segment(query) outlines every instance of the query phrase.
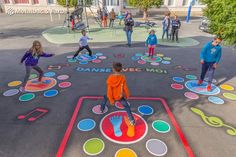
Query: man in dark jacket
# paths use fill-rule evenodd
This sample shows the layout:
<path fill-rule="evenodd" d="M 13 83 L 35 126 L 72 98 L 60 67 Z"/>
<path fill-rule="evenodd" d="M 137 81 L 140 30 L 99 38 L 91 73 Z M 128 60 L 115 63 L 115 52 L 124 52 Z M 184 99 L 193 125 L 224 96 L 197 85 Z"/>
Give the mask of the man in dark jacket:
<path fill-rule="evenodd" d="M 173 20 L 172 21 L 171 25 L 172 25 L 171 35 L 172 37 L 172 41 L 174 41 L 174 37 L 176 36 L 176 42 L 179 42 L 178 37 L 178 33 L 181 26 L 181 24 L 180 20 L 179 20 L 177 15 L 175 15 Z"/>
<path fill-rule="evenodd" d="M 130 48 L 131 44 L 131 36 L 133 31 L 134 21 L 132 17 L 132 15 L 130 12 L 125 19 L 124 21 L 125 25 L 124 31 L 126 32 L 127 40 L 128 43 L 127 44 Z"/>

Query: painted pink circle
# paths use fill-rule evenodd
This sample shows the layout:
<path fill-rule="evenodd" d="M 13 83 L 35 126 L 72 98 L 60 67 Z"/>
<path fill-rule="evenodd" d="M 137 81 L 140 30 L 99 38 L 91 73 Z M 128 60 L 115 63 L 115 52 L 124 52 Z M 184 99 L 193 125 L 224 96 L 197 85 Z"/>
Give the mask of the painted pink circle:
<path fill-rule="evenodd" d="M 190 92 L 186 92 L 184 93 L 185 97 L 186 97 L 190 99 L 195 100 L 199 98 L 199 97 L 196 93 Z"/>
<path fill-rule="evenodd" d="M 172 88 L 176 90 L 181 90 L 185 87 L 181 84 L 175 83 L 173 83 L 171 84 L 171 88 Z"/>
<path fill-rule="evenodd" d="M 69 55 L 68 57 L 67 55 L 67 59 L 72 59 L 73 57 L 73 55 Z"/>
<path fill-rule="evenodd" d="M 105 56 L 100 56 L 99 59 L 107 59 L 107 57 Z"/>
<path fill-rule="evenodd" d="M 141 64 L 146 64 L 146 61 L 142 60 L 139 60 L 138 63 Z"/>
<path fill-rule="evenodd" d="M 62 88 L 67 88 L 71 86 L 71 82 L 61 82 L 60 84 L 59 82 L 59 87 Z"/>
<path fill-rule="evenodd" d="M 156 62 L 152 62 L 149 64 L 156 66 L 160 65 L 160 64 Z"/>
<path fill-rule="evenodd" d="M 101 63 L 101 60 L 97 59 L 92 61 L 94 63 Z"/>
<path fill-rule="evenodd" d="M 69 78 L 69 76 L 67 75 L 60 75 L 56 78 L 59 80 L 65 80 Z"/>
<path fill-rule="evenodd" d="M 102 114 L 104 114 L 108 111 L 108 107 L 106 105 L 104 110 L 101 114 L 100 106 L 101 105 L 97 105 L 92 108 L 92 112 L 99 115 Z"/>

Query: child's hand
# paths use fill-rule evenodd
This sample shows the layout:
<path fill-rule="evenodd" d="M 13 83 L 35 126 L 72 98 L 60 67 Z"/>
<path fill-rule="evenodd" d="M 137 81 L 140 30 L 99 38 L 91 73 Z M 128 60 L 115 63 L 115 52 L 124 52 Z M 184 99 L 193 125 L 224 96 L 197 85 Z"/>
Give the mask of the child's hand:
<path fill-rule="evenodd" d="M 203 64 L 204 64 L 204 60 L 201 60 L 200 63 Z"/>
<path fill-rule="evenodd" d="M 218 65 L 219 64 L 215 63 L 213 64 L 213 68 L 215 68 L 216 69 Z"/>

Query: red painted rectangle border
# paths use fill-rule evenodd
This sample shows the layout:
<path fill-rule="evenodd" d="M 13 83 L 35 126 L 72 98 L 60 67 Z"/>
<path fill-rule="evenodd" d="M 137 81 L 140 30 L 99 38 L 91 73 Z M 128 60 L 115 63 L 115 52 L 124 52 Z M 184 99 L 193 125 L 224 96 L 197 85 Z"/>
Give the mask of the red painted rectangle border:
<path fill-rule="evenodd" d="M 165 100 L 166 99 L 161 98 L 145 97 L 130 97 L 129 100 L 143 100 L 156 101 L 160 101 L 161 103 L 164 107 L 175 129 L 184 147 L 184 148 L 188 155 L 188 157 L 195 157 L 193 152 L 184 135 L 181 129 L 174 116 Z M 84 97 L 80 97 L 74 111 L 69 124 L 62 140 L 57 152 L 56 157 L 62 157 L 64 152 L 71 133 L 78 114 L 82 103 L 85 99 L 101 99 L 104 97 L 100 96 L 82 96 Z"/>

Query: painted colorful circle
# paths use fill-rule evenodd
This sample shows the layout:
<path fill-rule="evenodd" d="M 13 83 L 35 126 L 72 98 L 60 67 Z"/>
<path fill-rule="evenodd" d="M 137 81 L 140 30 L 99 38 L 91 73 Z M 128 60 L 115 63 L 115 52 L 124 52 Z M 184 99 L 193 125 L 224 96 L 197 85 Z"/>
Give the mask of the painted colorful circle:
<path fill-rule="evenodd" d="M 135 113 L 133 113 L 134 119 L 135 117 L 136 122 L 135 126 L 132 126 L 129 121 L 127 117 L 127 113 L 124 111 L 117 111 L 109 114 L 104 117 L 103 118 L 100 123 L 100 130 L 104 137 L 111 141 L 115 143 L 122 144 L 132 144 L 137 142 L 143 139 L 146 135 L 148 131 L 148 127 L 146 122 L 142 117 Z"/>
<path fill-rule="evenodd" d="M 190 92 L 186 92 L 184 93 L 185 97 L 186 97 L 190 99 L 195 100 L 199 98 L 199 97 L 196 93 Z"/>
<path fill-rule="evenodd" d="M 45 74 L 44 72 L 44 77 L 52 77 L 56 75 L 56 73 L 54 72 L 46 72 Z"/>
<path fill-rule="evenodd" d="M 116 102 L 115 103 L 116 108 L 120 109 L 124 109 L 124 106 L 118 101 Z"/>
<path fill-rule="evenodd" d="M 35 83 L 33 82 L 38 82 L 38 79 L 36 78 L 28 81 L 26 85 L 25 90 L 29 92 L 35 92 L 44 91 L 50 89 L 56 85 L 57 83 L 57 81 L 53 78 L 47 77 L 43 77 L 42 79 L 42 83 Z"/>
<path fill-rule="evenodd" d="M 108 107 L 106 105 L 104 110 L 105 111 L 101 112 L 101 108 L 100 107 L 102 106 L 99 105 L 97 105 L 93 107 L 92 110 L 93 113 L 99 115 L 104 114 L 108 111 Z"/>
<path fill-rule="evenodd" d="M 13 96 L 19 93 L 19 90 L 17 89 L 12 89 L 5 91 L 3 94 L 3 96 L 9 97 L 7 96 Z"/>
<path fill-rule="evenodd" d="M 216 95 L 220 93 L 220 88 L 218 87 L 213 84 L 210 86 L 212 86 L 212 90 L 211 91 L 207 91 L 207 87 L 208 83 L 204 81 L 201 85 L 198 85 L 198 80 L 190 80 L 186 82 L 185 81 L 185 85 L 187 89 L 193 92 L 204 95 Z"/>
<path fill-rule="evenodd" d="M 162 120 L 157 120 L 153 122 L 152 125 L 153 129 L 158 132 L 161 133 L 166 133 L 170 131 L 170 125 L 166 122 Z"/>
<path fill-rule="evenodd" d="M 97 56 L 95 55 L 90 56 L 87 54 L 83 54 L 76 57 L 76 59 L 80 61 L 91 61 L 97 59 Z"/>
<path fill-rule="evenodd" d="M 120 149 L 116 152 L 115 157 L 137 157 L 137 154 L 131 149 L 127 148 L 124 148 Z"/>
<path fill-rule="evenodd" d="M 101 60 L 97 59 L 92 61 L 94 63 L 101 63 Z"/>
<path fill-rule="evenodd" d="M 196 80 L 197 78 L 197 76 L 193 75 L 186 75 L 186 78 L 190 80 Z"/>
<path fill-rule="evenodd" d="M 230 93 L 223 93 L 223 96 L 228 99 L 231 100 L 236 100 L 236 94 Z"/>
<path fill-rule="evenodd" d="M 144 61 L 149 62 L 161 62 L 162 58 L 157 56 L 153 56 L 153 58 L 149 57 L 145 55 L 144 55 L 140 57 L 142 58 L 141 59 Z"/>
<path fill-rule="evenodd" d="M 103 60 L 108 58 L 105 56 L 98 56 L 100 57 L 98 58 Z"/>
<path fill-rule="evenodd" d="M 30 79 L 34 79 L 38 77 L 38 75 L 36 74 L 31 74 L 29 78 Z"/>
<path fill-rule="evenodd" d="M 58 90 L 47 90 L 49 91 L 45 91 L 44 94 L 45 97 L 53 97 L 57 95 L 58 94 Z"/>
<path fill-rule="evenodd" d="M 172 62 L 164 60 L 160 63 L 167 65 L 171 63 Z"/>
<path fill-rule="evenodd" d="M 77 128 L 81 131 L 90 131 L 95 128 L 96 124 L 96 122 L 92 119 L 84 119 L 82 120 L 78 123 Z"/>
<path fill-rule="evenodd" d="M 173 77 L 173 81 L 178 82 L 184 82 L 184 78 L 180 77 Z"/>
<path fill-rule="evenodd" d="M 175 83 L 173 83 L 171 84 L 171 88 L 172 88 L 176 90 L 181 90 L 185 87 L 181 84 Z"/>
<path fill-rule="evenodd" d="M 98 56 L 102 56 L 103 54 L 104 53 L 99 53 L 99 52 L 94 55 Z"/>
<path fill-rule="evenodd" d="M 135 61 L 139 60 L 141 58 L 138 56 L 132 56 L 131 59 Z"/>
<path fill-rule="evenodd" d="M 83 148 L 84 152 L 88 155 L 95 156 L 93 155 L 97 155 L 99 154 L 104 150 L 105 146 L 104 142 L 101 139 L 97 138 L 93 138 L 88 140 L 84 143 Z"/>
<path fill-rule="evenodd" d="M 18 86 L 23 83 L 20 81 L 11 81 L 13 82 L 9 82 L 8 85 L 9 87 L 13 87 Z"/>
<path fill-rule="evenodd" d="M 61 84 L 60 82 L 58 86 L 61 88 L 67 88 L 71 86 L 73 84 L 70 82 L 61 82 Z"/>
<path fill-rule="evenodd" d="M 60 75 L 56 78 L 59 80 L 65 80 L 69 78 L 69 75 Z"/>
<path fill-rule="evenodd" d="M 230 85 L 224 84 L 223 84 L 219 86 L 221 87 L 220 88 L 224 90 L 231 91 L 235 90 L 234 89 L 234 87 Z"/>
<path fill-rule="evenodd" d="M 149 115 L 153 114 L 154 111 L 152 107 L 148 105 L 143 105 L 138 107 L 138 111 L 143 115 Z"/>
<path fill-rule="evenodd" d="M 144 65 L 142 64 L 146 64 L 146 61 L 140 60 L 139 59 L 138 63 Z"/>
<path fill-rule="evenodd" d="M 160 64 L 156 62 L 151 62 L 150 64 L 154 66 L 159 66 Z"/>
<path fill-rule="evenodd" d="M 79 64 L 84 65 L 88 64 L 88 61 L 84 60 L 83 60 L 79 62 Z"/>
<path fill-rule="evenodd" d="M 21 95 L 19 98 L 20 101 L 29 101 L 35 98 L 35 94 L 33 93 L 28 93 Z"/>
<path fill-rule="evenodd" d="M 68 59 L 69 64 L 70 63 L 74 63 L 78 61 L 77 60 L 72 58 Z"/>
<path fill-rule="evenodd" d="M 146 144 L 146 148 L 150 154 L 154 155 L 155 156 L 163 156 L 167 153 L 168 149 L 165 143 L 162 141 L 158 139 L 151 139 L 147 141 Z"/>
<path fill-rule="evenodd" d="M 163 57 L 164 55 L 165 54 L 157 53 L 156 56 Z"/>
<path fill-rule="evenodd" d="M 69 59 L 73 58 L 73 55 L 70 55 L 66 56 L 67 59 Z"/>
<path fill-rule="evenodd" d="M 163 59 L 167 61 L 171 61 L 173 59 L 169 57 L 163 57 Z"/>
<path fill-rule="evenodd" d="M 224 104 L 224 100 L 218 97 L 214 96 L 209 96 L 208 99 L 211 103 L 222 105 L 220 104 Z"/>
<path fill-rule="evenodd" d="M 135 54 L 135 56 L 140 57 L 144 55 L 140 53 L 136 53 L 138 54 Z"/>

